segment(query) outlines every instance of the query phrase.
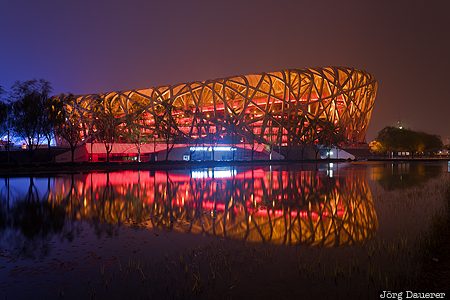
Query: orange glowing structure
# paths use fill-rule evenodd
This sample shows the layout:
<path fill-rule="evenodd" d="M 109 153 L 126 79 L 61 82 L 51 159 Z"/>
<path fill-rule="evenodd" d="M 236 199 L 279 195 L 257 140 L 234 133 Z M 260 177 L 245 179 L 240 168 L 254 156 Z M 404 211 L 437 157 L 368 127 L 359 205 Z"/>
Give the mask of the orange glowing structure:
<path fill-rule="evenodd" d="M 310 143 L 317 143 L 318 133 L 326 126 L 332 126 L 344 137 L 347 144 L 361 143 L 365 141 L 365 135 L 371 115 L 377 90 L 377 83 L 374 77 L 367 72 L 345 67 L 323 67 L 325 68 L 292 69 L 275 72 L 245 75 L 152 88 L 92 95 L 78 96 L 74 104 L 65 104 L 67 110 L 75 111 L 82 116 L 80 132 L 85 141 L 104 143 L 95 133 L 105 129 L 95 125 L 99 110 L 104 111 L 114 118 L 117 124 L 118 135 L 115 144 L 135 144 L 133 137 L 125 133 L 133 128 L 138 128 L 142 134 L 144 144 L 152 144 L 154 147 L 147 147 L 146 152 L 158 151 L 155 145 L 214 145 L 223 144 L 240 146 L 246 144 L 259 151 L 281 147 L 294 147 Z"/>

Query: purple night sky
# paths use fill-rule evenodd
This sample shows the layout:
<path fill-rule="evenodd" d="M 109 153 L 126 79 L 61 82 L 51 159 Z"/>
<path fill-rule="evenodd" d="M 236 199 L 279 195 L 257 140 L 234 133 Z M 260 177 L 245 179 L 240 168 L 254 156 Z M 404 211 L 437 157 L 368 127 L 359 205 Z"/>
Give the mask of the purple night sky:
<path fill-rule="evenodd" d="M 374 138 L 378 130 L 399 120 L 407 127 L 441 135 L 445 141 L 450 135 L 450 1 L 281 1 L 215 1 L 87 0 L 0 0 L 0 85 L 9 88 L 14 81 L 41 78 L 51 81 L 55 93 L 68 92 L 79 94 L 138 88 L 189 81 L 211 79 L 226 76 L 284 69 L 332 65 L 357 67 L 374 74 L 380 84 L 367 140 Z"/>

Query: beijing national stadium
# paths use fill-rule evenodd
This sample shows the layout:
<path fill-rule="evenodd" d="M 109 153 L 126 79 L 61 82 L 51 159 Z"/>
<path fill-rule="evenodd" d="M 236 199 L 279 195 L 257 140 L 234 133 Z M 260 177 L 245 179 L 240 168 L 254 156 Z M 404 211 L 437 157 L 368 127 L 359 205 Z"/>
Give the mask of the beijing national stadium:
<path fill-rule="evenodd" d="M 189 161 L 208 160 L 272 160 L 312 158 L 314 152 L 324 149 L 338 149 L 335 153 L 328 150 L 327 157 L 338 158 L 340 149 L 355 148 L 365 144 L 365 136 L 373 108 L 377 90 L 377 80 L 368 72 L 347 67 L 325 67 L 321 68 L 293 69 L 257 74 L 233 76 L 219 79 L 200 81 L 142 89 L 75 96 L 72 102 L 64 104 L 64 109 L 78 120 L 77 132 L 81 141 L 75 152 L 75 161 L 134 161 L 185 160 Z M 70 161 L 70 152 L 57 156 L 57 161 Z M 57 142 L 61 147 L 67 144 L 61 137 L 57 137 Z"/>

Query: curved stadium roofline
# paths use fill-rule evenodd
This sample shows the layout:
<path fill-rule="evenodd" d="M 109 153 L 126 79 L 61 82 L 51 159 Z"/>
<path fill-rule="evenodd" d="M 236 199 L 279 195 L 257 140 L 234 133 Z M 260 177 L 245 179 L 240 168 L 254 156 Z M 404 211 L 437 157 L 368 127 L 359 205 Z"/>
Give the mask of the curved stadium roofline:
<path fill-rule="evenodd" d="M 289 68 L 281 70 L 275 71 L 263 72 L 255 73 L 251 73 L 243 75 L 237 74 L 224 77 L 220 77 L 213 79 L 200 80 L 196 80 L 185 82 L 180 82 L 172 84 L 163 84 L 155 86 L 149 87 L 155 89 L 184 84 L 190 84 L 202 82 L 213 81 L 225 80 L 231 78 L 243 76 L 247 76 L 268 74 L 280 72 L 285 71 L 300 71 L 317 70 L 329 68 L 334 69 L 342 69 L 353 70 L 362 74 L 365 74 L 373 78 L 375 77 L 365 70 L 351 67 L 341 66 L 328 66 L 326 67 L 321 67 L 299 68 Z M 131 91 L 127 89 L 123 90 L 112 90 L 100 93 L 101 94 L 106 94 L 115 92 L 119 93 L 123 93 L 129 91 Z M 95 95 L 99 93 L 87 93 L 85 94 L 80 94 L 74 95 L 78 97 L 86 95 Z M 144 90 L 149 88 L 137 88 L 133 90 Z"/>

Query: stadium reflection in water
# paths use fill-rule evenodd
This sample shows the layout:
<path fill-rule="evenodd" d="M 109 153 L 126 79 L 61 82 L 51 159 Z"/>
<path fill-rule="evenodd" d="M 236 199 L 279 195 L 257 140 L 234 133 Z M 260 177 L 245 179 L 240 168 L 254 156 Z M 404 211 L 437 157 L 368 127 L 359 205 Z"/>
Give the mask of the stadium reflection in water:
<path fill-rule="evenodd" d="M 336 166 L 329 165 L 322 170 L 281 167 L 264 167 L 248 169 L 234 168 L 216 168 L 174 171 L 127 171 L 103 173 L 78 174 L 54 178 L 53 184 L 47 199 L 53 206 L 63 208 L 67 219 L 82 220 L 112 224 L 122 224 L 147 228 L 166 229 L 191 234 L 203 234 L 243 241 L 290 245 L 333 246 L 352 245 L 372 238 L 375 234 L 378 224 L 371 192 L 367 180 L 365 170 L 351 169 L 345 171 L 345 175 L 336 174 Z"/>

